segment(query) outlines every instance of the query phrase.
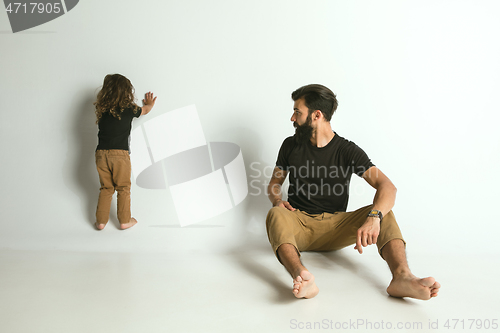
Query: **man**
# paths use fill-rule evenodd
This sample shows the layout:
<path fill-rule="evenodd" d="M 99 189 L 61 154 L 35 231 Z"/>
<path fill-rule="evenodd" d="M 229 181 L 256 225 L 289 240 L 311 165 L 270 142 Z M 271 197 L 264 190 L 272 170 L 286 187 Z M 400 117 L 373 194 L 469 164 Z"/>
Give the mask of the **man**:
<path fill-rule="evenodd" d="M 391 210 L 395 202 L 396 189 L 392 182 L 375 166 L 361 148 L 332 131 L 330 123 L 331 118 L 338 105 L 335 94 L 325 86 L 312 84 L 300 88 L 293 92 L 294 110 L 291 120 L 296 130 L 295 136 L 286 138 L 280 149 L 276 165 L 268 188 L 269 198 L 273 205 L 267 216 L 266 223 L 269 240 L 278 259 L 282 263 L 293 278 L 293 294 L 298 298 L 311 298 L 317 295 L 319 291 L 312 273 L 305 268 L 300 260 L 300 251 L 328 251 L 340 249 L 355 243 L 355 249 L 361 254 L 366 246 L 376 244 L 382 258 L 387 262 L 393 277 L 387 289 L 388 294 L 395 297 L 409 297 L 426 300 L 437 296 L 440 286 L 432 277 L 418 278 L 411 273 L 406 260 L 404 240 Z M 373 204 L 359 209 L 353 212 L 345 212 L 347 207 L 349 182 L 353 173 L 365 179 L 376 191 Z M 281 186 L 289 174 L 288 201 L 282 201 Z"/>

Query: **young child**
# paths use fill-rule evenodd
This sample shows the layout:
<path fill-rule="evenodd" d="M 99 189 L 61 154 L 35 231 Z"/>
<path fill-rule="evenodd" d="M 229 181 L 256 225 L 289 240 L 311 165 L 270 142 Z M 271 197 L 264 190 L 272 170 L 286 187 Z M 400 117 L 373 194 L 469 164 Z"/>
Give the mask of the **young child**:
<path fill-rule="evenodd" d="M 99 128 L 98 143 L 95 154 L 96 164 L 101 186 L 96 213 L 95 227 L 99 230 L 103 230 L 108 221 L 112 197 L 116 189 L 117 193 L 117 214 L 121 229 L 128 229 L 136 224 L 137 220 L 131 216 L 130 206 L 131 168 L 129 149 L 129 138 L 131 130 L 131 125 L 133 118 L 148 114 L 154 106 L 156 99 L 151 92 L 146 93 L 142 108 L 135 104 L 134 88 L 127 78 L 119 74 L 105 76 L 102 88 L 97 96 L 97 100 L 94 104 L 96 109 L 97 123 Z"/>

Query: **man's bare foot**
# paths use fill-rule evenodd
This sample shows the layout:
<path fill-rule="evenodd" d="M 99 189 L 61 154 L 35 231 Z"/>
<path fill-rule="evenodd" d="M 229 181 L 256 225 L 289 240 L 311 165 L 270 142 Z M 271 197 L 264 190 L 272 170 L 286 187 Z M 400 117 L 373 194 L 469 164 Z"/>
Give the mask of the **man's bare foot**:
<path fill-rule="evenodd" d="M 297 276 L 293 281 L 294 285 L 293 286 L 293 294 L 298 298 L 313 298 L 318 294 L 319 290 L 317 286 L 314 281 L 314 276 L 310 272 L 306 270 L 301 270 Z"/>
<path fill-rule="evenodd" d="M 438 295 L 439 289 L 441 286 L 433 277 L 421 278 L 423 279 L 418 278 L 412 274 L 403 274 L 393 278 L 387 290 L 388 294 L 394 297 L 409 297 L 423 300 L 427 300 Z"/>
<path fill-rule="evenodd" d="M 107 225 L 104 223 L 99 223 L 95 222 L 95 224 L 94 224 L 96 228 L 96 229 L 100 230 L 105 229 L 103 228 Z"/>
<path fill-rule="evenodd" d="M 120 224 L 120 228 L 123 230 L 130 228 L 136 224 L 137 224 L 137 220 L 136 219 L 132 217 L 128 223 Z"/>

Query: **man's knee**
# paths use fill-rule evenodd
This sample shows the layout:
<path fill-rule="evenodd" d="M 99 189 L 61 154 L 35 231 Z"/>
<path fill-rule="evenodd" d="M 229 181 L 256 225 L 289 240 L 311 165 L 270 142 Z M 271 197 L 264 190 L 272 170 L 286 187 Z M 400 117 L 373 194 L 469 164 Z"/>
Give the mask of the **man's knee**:
<path fill-rule="evenodd" d="M 395 216 L 392 210 L 391 210 L 386 214 L 387 215 L 383 217 L 384 220 L 389 219 L 394 221 L 395 223 L 396 219 Z"/>
<path fill-rule="evenodd" d="M 405 248 L 406 243 L 402 235 L 401 231 L 397 222 L 394 214 L 392 210 L 383 217 L 383 221 L 381 223 L 381 228 L 379 236 L 378 235 L 377 245 L 379 249 L 379 254 L 383 257 L 382 253 L 382 249 L 390 242 L 394 240 L 398 240 L 393 244 L 401 242 Z"/>
<path fill-rule="evenodd" d="M 269 210 L 269 211 L 266 218 L 266 226 L 268 231 L 274 228 L 278 225 L 286 221 L 287 217 L 290 212 L 286 208 L 280 207 L 274 207 Z"/>

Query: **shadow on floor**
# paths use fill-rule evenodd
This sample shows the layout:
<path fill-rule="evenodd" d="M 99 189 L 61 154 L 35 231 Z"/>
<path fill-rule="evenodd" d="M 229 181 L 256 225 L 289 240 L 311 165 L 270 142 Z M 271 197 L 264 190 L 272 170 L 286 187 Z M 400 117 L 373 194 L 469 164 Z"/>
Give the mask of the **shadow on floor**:
<path fill-rule="evenodd" d="M 291 284 L 288 286 L 279 279 L 274 272 L 250 257 L 251 256 L 247 253 L 234 254 L 234 259 L 240 266 L 242 268 L 252 275 L 270 285 L 275 292 L 270 300 L 275 303 L 280 304 L 286 304 L 296 302 L 297 298 L 292 293 Z M 286 274 L 288 273 L 284 272 L 282 273 Z"/>
<path fill-rule="evenodd" d="M 320 256 L 318 256 L 322 265 L 327 267 L 330 266 L 334 269 L 336 267 L 340 267 L 351 272 L 357 277 L 362 279 L 380 291 L 381 295 L 387 296 L 386 289 L 390 281 L 384 283 L 378 276 L 374 275 L 372 271 L 364 266 L 350 259 L 345 253 L 338 251 L 333 251 L 329 252 L 319 252 Z M 378 258 L 374 258 L 374 260 L 383 260 Z"/>

